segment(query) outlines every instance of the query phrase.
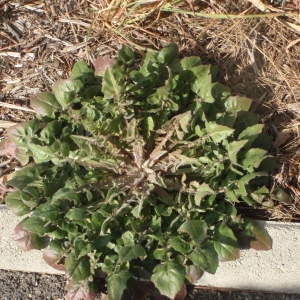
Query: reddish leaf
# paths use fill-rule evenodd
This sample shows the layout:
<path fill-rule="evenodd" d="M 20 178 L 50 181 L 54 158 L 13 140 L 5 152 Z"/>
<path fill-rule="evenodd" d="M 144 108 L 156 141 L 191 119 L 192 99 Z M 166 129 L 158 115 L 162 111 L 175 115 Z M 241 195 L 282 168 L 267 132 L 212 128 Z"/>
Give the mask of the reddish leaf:
<path fill-rule="evenodd" d="M 32 243 L 31 234 L 29 231 L 25 230 L 21 224 L 20 222 L 15 228 L 14 231 L 14 239 L 17 243 L 20 248 L 25 251 L 31 250 L 35 248 Z"/>
<path fill-rule="evenodd" d="M 175 300 L 184 300 L 186 298 L 187 294 L 187 289 L 185 283 L 182 288 L 177 294 L 174 299 Z"/>
<path fill-rule="evenodd" d="M 62 256 L 60 255 L 55 251 L 51 249 L 45 249 L 43 252 L 43 258 L 47 264 L 54 268 L 55 269 L 62 271 L 65 271 L 65 269 L 64 265 L 59 263 L 60 259 L 61 261 Z"/>
<path fill-rule="evenodd" d="M 95 294 L 88 291 L 86 287 L 82 286 L 79 286 L 75 287 L 71 287 L 71 290 L 70 288 L 65 296 L 65 300 L 94 300 L 96 296 L 95 295 Z M 67 283 L 67 288 L 73 285 L 69 283 L 68 285 Z"/>
<path fill-rule="evenodd" d="M 115 64 L 116 60 L 117 59 L 111 58 L 108 56 L 100 56 L 95 59 L 93 63 L 95 70 L 95 74 L 96 76 L 100 76 L 104 74 L 105 70 L 111 67 Z"/>

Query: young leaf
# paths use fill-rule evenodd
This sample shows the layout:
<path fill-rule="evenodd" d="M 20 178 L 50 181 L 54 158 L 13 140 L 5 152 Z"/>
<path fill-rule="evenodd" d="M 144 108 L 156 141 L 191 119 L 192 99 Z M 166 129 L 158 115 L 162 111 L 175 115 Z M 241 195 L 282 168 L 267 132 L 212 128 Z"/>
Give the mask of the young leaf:
<path fill-rule="evenodd" d="M 109 300 L 121 300 L 124 291 L 127 287 L 127 282 L 131 276 L 131 274 L 127 271 L 121 271 L 119 272 L 108 276 L 107 283 L 107 287 Z"/>
<path fill-rule="evenodd" d="M 204 221 L 200 220 L 189 220 L 185 222 L 179 227 L 178 232 L 183 232 L 188 233 L 193 240 L 198 243 L 200 243 L 206 238 L 207 230 L 207 225 Z"/>
<path fill-rule="evenodd" d="M 161 294 L 170 298 L 173 299 L 176 295 L 181 289 L 184 283 L 185 273 L 184 268 L 180 265 L 174 262 L 165 262 L 165 263 L 158 265 L 154 268 L 153 273 L 150 280 L 154 283 L 155 287 L 159 290 Z"/>

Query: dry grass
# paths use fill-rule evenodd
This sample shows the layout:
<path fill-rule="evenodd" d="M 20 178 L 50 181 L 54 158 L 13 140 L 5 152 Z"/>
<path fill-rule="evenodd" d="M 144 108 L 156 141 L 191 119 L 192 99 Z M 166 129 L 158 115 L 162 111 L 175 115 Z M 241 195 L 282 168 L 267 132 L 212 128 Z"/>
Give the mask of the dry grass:
<path fill-rule="evenodd" d="M 201 56 L 204 61 L 219 66 L 219 80 L 231 86 L 234 93 L 245 94 L 255 100 L 255 108 L 262 116 L 274 139 L 275 151 L 281 161 L 281 168 L 275 177 L 276 181 L 290 192 L 292 196 L 290 203 L 277 205 L 271 212 L 273 218 L 290 219 L 299 218 L 300 212 L 300 140 L 299 136 L 300 120 L 300 91 L 299 87 L 300 73 L 300 22 L 297 1 L 290 2 L 289 6 L 276 8 L 270 6 L 262 13 L 254 4 L 262 1 L 233 1 L 227 0 L 187 1 L 147 0 L 142 1 L 100 0 L 54 0 L 48 1 L 34 0 L 12 1 L 0 0 L 0 101 L 4 104 L 13 104 L 17 106 L 0 105 L 0 120 L 8 122 L 18 122 L 32 117 L 31 112 L 26 110 L 30 95 L 48 89 L 57 78 L 67 76 L 74 61 L 80 59 L 91 61 L 97 56 L 105 54 L 114 55 L 121 44 L 128 44 L 141 53 L 147 48 L 158 49 L 171 42 L 177 42 L 183 55 L 193 54 Z M 8 163 L 2 173 L 12 169 Z M 6 130 L 0 125 L 0 136 Z"/>

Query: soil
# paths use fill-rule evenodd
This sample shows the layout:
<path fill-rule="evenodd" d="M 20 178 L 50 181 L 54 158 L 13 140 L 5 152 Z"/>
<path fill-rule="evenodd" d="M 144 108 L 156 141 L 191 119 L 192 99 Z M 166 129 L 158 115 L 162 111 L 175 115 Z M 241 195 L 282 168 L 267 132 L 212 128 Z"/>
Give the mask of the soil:
<path fill-rule="evenodd" d="M 27 273 L 14 271 L 0 270 L 0 300 L 62 300 L 65 292 L 64 289 L 66 281 L 64 276 L 33 273 Z M 300 294 L 292 294 L 270 293 L 246 291 L 234 290 L 221 290 L 196 287 L 189 287 L 189 294 L 187 300 L 300 300 Z"/>

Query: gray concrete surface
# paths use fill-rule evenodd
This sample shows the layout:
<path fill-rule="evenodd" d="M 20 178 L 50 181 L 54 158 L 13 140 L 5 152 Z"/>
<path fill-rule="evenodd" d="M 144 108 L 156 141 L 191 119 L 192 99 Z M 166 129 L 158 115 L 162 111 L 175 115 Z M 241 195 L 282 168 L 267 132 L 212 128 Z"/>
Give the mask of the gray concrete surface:
<path fill-rule="evenodd" d="M 224 288 L 231 288 L 291 293 L 300 293 L 300 223 L 292 223 L 266 222 L 266 227 L 273 240 L 273 249 L 269 251 L 241 250 L 241 259 L 235 261 L 221 263 L 215 275 L 206 273 L 198 282 L 199 285 Z M 15 226 L 19 221 L 12 213 L 3 206 L 0 206 L 0 269 L 59 274 L 59 271 L 53 269 L 43 262 L 40 251 L 34 251 L 24 252 L 18 249 L 12 238 L 12 233 Z"/>

